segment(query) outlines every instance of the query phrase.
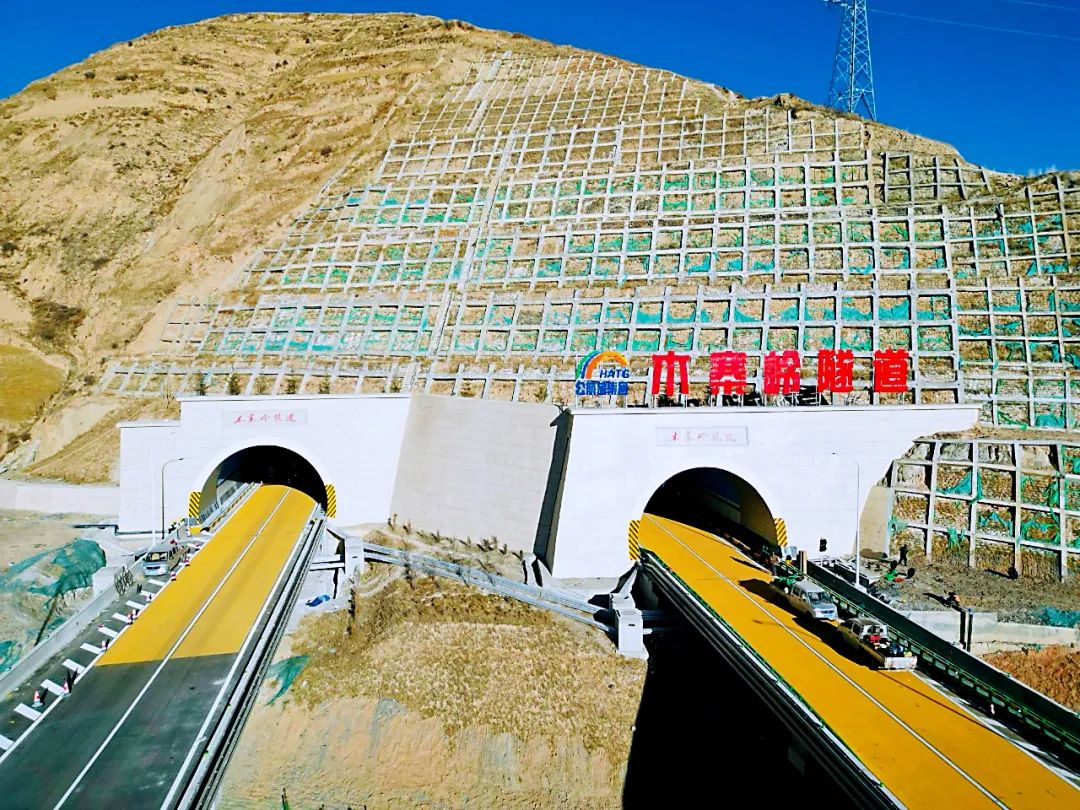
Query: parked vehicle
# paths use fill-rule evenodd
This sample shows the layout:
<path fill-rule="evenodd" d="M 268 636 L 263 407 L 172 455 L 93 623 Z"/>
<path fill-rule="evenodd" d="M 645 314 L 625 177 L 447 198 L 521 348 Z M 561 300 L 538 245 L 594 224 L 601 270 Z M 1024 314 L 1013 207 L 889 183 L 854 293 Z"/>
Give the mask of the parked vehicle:
<path fill-rule="evenodd" d="M 789 576 L 781 576 L 773 580 L 773 587 L 782 594 L 793 609 L 817 619 L 828 621 L 837 621 L 839 617 L 837 607 L 823 588 L 808 579 Z"/>
<path fill-rule="evenodd" d="M 910 654 L 898 643 L 889 637 L 889 628 L 875 619 L 867 616 L 858 616 L 842 623 L 839 628 L 839 632 L 844 641 L 866 654 L 877 668 L 892 670 L 908 670 L 916 668 L 918 661 L 916 656 Z"/>
<path fill-rule="evenodd" d="M 179 543 L 174 539 L 158 543 L 146 552 L 143 558 L 143 573 L 148 576 L 158 576 L 167 574 L 179 564 L 187 550 L 186 544 Z"/>

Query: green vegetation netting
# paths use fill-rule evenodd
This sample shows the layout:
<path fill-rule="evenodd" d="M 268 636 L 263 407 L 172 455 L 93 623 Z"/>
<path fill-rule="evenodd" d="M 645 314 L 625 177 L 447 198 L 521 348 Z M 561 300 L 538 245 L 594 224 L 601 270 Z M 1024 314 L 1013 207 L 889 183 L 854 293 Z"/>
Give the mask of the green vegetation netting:
<path fill-rule="evenodd" d="M 0 573 L 0 671 L 7 671 L 35 642 L 41 633 L 60 625 L 70 614 L 70 604 L 63 603 L 62 596 L 92 586 L 93 574 L 105 565 L 105 554 L 95 542 L 80 538 L 60 548 L 41 552 L 11 565 Z"/>
<path fill-rule="evenodd" d="M 286 692 L 306 666 L 309 660 L 309 655 L 296 655 L 274 663 L 267 670 L 266 680 L 274 681 L 278 684 L 278 688 L 274 695 L 268 700 L 266 705 L 271 705 Z"/>

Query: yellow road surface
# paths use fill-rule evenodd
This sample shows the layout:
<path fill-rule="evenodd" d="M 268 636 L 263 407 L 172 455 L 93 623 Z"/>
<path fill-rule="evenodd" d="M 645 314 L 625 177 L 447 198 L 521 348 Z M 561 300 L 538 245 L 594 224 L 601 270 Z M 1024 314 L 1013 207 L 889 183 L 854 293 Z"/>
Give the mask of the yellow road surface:
<path fill-rule="evenodd" d="M 734 548 L 703 531 L 663 518 L 645 515 L 640 528 L 640 542 L 664 561 L 697 595 L 708 603 L 811 707 L 877 778 L 904 804 L 911 808 L 978 808 L 1000 806 L 1012 808 L 1080 807 L 1080 791 L 951 701 L 913 673 L 874 671 L 840 654 L 799 622 L 790 611 L 771 602 L 765 587 L 771 578 Z"/>
<path fill-rule="evenodd" d="M 249 498 L 179 574 L 102 656 L 100 665 L 132 663 L 161 660 L 175 644 L 203 605 L 226 576 L 227 580 L 175 653 L 176 657 L 195 656 L 237 652 L 277 578 L 311 511 L 313 503 L 306 495 L 282 486 L 262 486 Z M 227 573 L 242 556 L 232 573 Z"/>

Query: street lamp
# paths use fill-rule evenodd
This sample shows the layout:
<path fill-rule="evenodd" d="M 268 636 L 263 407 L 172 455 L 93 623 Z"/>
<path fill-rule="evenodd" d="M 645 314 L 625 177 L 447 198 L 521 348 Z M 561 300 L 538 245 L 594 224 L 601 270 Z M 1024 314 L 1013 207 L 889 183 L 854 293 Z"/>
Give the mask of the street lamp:
<path fill-rule="evenodd" d="M 161 514 L 161 538 L 163 542 L 165 538 L 165 491 L 164 487 L 165 477 L 165 470 L 168 465 L 177 462 L 185 460 L 184 456 L 166 460 L 161 466 L 160 478 Z"/>
<path fill-rule="evenodd" d="M 855 502 L 855 508 L 854 512 L 855 518 L 855 585 L 857 589 L 862 590 L 860 568 L 860 530 L 861 516 L 860 511 L 861 501 L 860 497 L 861 483 L 861 468 L 856 458 L 852 456 L 841 456 L 837 453 L 833 451 L 832 455 L 852 461 L 855 465 L 856 473 Z"/>

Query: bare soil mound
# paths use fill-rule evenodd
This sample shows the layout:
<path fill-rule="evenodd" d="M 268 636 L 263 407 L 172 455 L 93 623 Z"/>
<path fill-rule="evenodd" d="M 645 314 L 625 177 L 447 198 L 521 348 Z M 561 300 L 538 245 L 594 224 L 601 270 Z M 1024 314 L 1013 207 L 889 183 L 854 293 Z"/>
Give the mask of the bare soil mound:
<path fill-rule="evenodd" d="M 1052 646 L 1037 650 L 1031 649 L 996 653 L 986 656 L 987 661 L 1037 690 L 1075 711 L 1080 711 L 1080 650 L 1070 647 Z"/>
<path fill-rule="evenodd" d="M 355 621 L 344 611 L 306 618 L 280 655 L 307 662 L 286 693 L 271 705 L 266 705 L 282 685 L 269 681 L 247 727 L 225 781 L 223 807 L 246 807 L 278 799 L 283 787 L 295 807 L 365 805 L 369 808 L 425 806 L 542 807 L 621 807 L 621 791 L 647 665 L 618 656 L 607 640 L 596 632 L 522 604 L 430 578 L 396 580 L 377 593 L 359 601 Z"/>

